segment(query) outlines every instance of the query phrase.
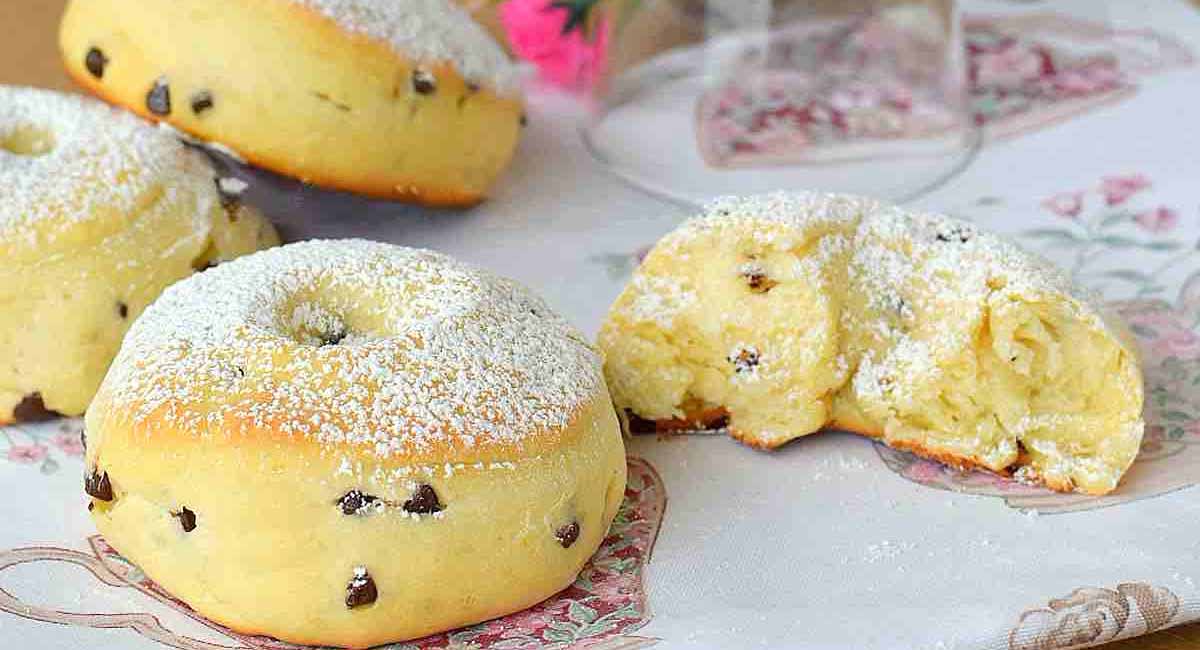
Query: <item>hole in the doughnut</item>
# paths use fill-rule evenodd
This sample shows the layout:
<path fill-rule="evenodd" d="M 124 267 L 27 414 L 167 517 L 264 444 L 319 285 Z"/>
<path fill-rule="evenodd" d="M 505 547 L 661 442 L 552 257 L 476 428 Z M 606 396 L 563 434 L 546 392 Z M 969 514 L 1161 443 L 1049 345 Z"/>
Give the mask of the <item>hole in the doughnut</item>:
<path fill-rule="evenodd" d="M 299 303 L 293 310 L 290 319 L 290 327 L 293 337 L 301 343 L 315 347 L 324 347 L 337 345 L 343 342 L 349 336 L 350 332 L 342 316 L 320 304 L 309 302 Z"/>
<path fill-rule="evenodd" d="M 54 136 L 50 131 L 33 125 L 21 125 L 6 133 L 0 134 L 0 149 L 14 155 L 34 157 L 46 155 L 54 149 L 56 143 Z"/>

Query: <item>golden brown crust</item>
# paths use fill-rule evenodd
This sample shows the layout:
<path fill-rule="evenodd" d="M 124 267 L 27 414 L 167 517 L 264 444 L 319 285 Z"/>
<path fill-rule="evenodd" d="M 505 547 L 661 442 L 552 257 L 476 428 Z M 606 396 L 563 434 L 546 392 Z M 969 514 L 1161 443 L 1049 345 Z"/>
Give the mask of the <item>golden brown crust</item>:
<path fill-rule="evenodd" d="M 581 419 L 602 403 L 611 402 L 607 392 L 602 389 L 588 402 L 574 409 L 565 427 L 536 429 L 525 432 L 519 440 L 509 441 L 468 431 L 449 431 L 445 437 L 431 440 L 424 446 L 390 450 L 385 460 L 376 456 L 373 444 L 337 443 L 323 442 L 287 433 L 287 423 L 271 419 L 260 419 L 250 412 L 228 417 L 210 428 L 222 437 L 199 436 L 196 432 L 175 426 L 169 414 L 183 405 L 169 403 L 146 415 L 134 417 L 131 412 L 115 411 L 103 388 L 88 411 L 104 414 L 104 420 L 96 424 L 112 434 L 127 438 L 128 443 L 166 450 L 185 449 L 193 445 L 221 445 L 229 448 L 266 449 L 285 444 L 309 454 L 337 453 L 364 460 L 381 461 L 396 465 L 439 465 L 449 462 L 462 463 L 515 461 L 548 453 L 565 445 L 575 444 L 577 438 L 588 431 L 580 425 Z M 300 420 L 317 416 L 316 411 L 297 416 Z M 330 413 L 321 413 L 328 420 Z M 127 405 L 133 411 L 137 405 Z"/>
<path fill-rule="evenodd" d="M 990 468 L 975 458 L 935 449 L 908 440 L 884 441 L 884 432 L 870 430 L 860 426 L 849 426 L 845 423 L 835 422 L 822 430 L 833 430 L 851 433 L 883 442 L 889 446 L 963 471 L 981 471 L 1012 479 L 1019 469 L 1026 468 L 1023 480 L 1032 480 L 1054 491 L 1068 493 L 1079 491 L 1071 479 L 1035 475 L 1030 473 L 1029 456 L 1023 451 L 1013 464 L 1000 470 Z M 627 408 L 623 420 L 631 434 L 657 433 L 665 435 L 692 431 L 728 428 L 730 437 L 750 447 L 764 451 L 775 450 L 785 445 L 792 440 L 766 441 L 750 433 L 729 426 L 729 412 L 722 406 L 695 412 L 685 411 L 684 418 L 656 419 L 643 418 Z M 640 423 L 642 430 L 633 430 L 634 422 Z M 1098 495 L 1105 492 L 1085 492 Z"/>
<path fill-rule="evenodd" d="M 300 156 L 279 146 L 260 143 L 236 142 L 237 138 L 224 137 L 202 121 L 177 119 L 174 114 L 165 117 L 151 113 L 137 95 L 124 96 L 87 73 L 79 57 L 67 56 L 65 41 L 62 45 L 65 67 L 72 80 L 84 89 L 107 102 L 118 105 L 154 123 L 164 122 L 200 140 L 220 144 L 234 152 L 248 163 L 311 185 L 383 199 L 417 203 L 434 207 L 472 207 L 485 199 L 484 187 L 477 188 L 445 182 L 436 186 L 405 172 L 401 166 L 377 164 L 357 167 L 350 173 L 336 170 L 334 166 L 304 164 L 303 158 L 313 159 L 312 151 Z M 348 32 L 315 9 L 290 1 L 285 9 L 290 19 L 303 23 L 301 30 L 315 34 L 321 43 L 336 43 L 350 53 L 351 58 L 364 61 L 388 61 L 390 67 L 410 65 L 387 44 L 361 34 Z M 485 118 L 494 122 L 509 117 L 515 125 L 523 111 L 520 99 L 498 95 L 485 88 L 475 93 L 493 106 L 493 116 Z M 494 179 L 510 161 L 515 149 L 515 143 L 501 159 L 493 159 L 488 168 L 480 167 L 473 173 Z M 448 63 L 425 66 L 437 79 L 461 79 L 458 70 Z M 442 105 L 425 110 L 453 110 Z"/>
<path fill-rule="evenodd" d="M 483 194 L 463 192 L 439 191 L 435 189 L 410 186 L 398 187 L 380 179 L 362 178 L 344 178 L 309 170 L 300 170 L 288 157 L 273 157 L 261 156 L 226 143 L 220 143 L 235 152 L 249 164 L 313 185 L 327 189 L 345 191 L 376 198 L 418 203 L 435 207 L 471 207 L 479 204 L 484 198 Z M 152 114 L 141 103 L 124 101 L 75 67 L 68 64 L 66 70 L 71 79 L 85 90 L 109 103 L 120 106 L 153 123 L 170 122 Z M 205 139 L 208 134 L 185 126 L 172 123 L 174 127 L 194 137 Z"/>
<path fill-rule="evenodd" d="M 187 446 L 165 444 L 124 429 L 125 423 L 89 414 L 87 468 L 104 473 L 111 486 L 108 500 L 93 497 L 91 515 L 109 543 L 164 588 L 204 616 L 243 633 L 268 635 L 294 643 L 359 648 L 424 636 L 527 608 L 569 585 L 603 539 L 624 495 L 625 463 L 619 425 L 606 394 L 572 421 L 560 447 L 513 462 L 470 464 L 463 457 L 420 467 L 392 458 L 351 457 L 277 434 L 225 444 L 220 432 L 202 439 L 181 431 L 167 437 L 193 441 Z M 350 608 L 345 603 L 347 581 L 357 565 L 368 569 L 378 588 L 378 599 L 370 607 Z M 440 510 L 411 517 L 399 510 L 418 483 L 435 489 Z M 336 506 L 348 490 L 360 490 L 388 506 L 377 511 L 350 514 Z M 568 545 L 556 538 L 556 526 L 575 521 L 579 536 Z M 182 529 L 174 514 L 183 506 L 194 512 L 194 529 Z M 482 544 L 479 531 L 490 531 Z"/>

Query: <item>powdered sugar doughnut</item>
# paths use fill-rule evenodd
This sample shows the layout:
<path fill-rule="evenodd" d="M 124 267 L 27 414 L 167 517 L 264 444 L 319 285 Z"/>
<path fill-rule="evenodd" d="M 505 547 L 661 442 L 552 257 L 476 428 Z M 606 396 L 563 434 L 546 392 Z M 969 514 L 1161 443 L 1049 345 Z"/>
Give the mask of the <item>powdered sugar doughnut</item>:
<path fill-rule="evenodd" d="M 478 202 L 512 156 L 518 139 L 523 111 L 515 71 L 504 50 L 452 0 L 261 0 L 180 0 L 146 3 L 135 0 L 74 0 L 68 4 L 61 26 L 60 43 L 68 72 L 88 90 L 154 120 L 163 121 L 253 163 L 314 184 L 375 196 L 438 205 L 463 205 Z"/>
<path fill-rule="evenodd" d="M 206 265 L 277 243 L 275 231 L 256 211 L 241 205 L 234 194 L 220 192 L 213 172 L 201 155 L 189 151 L 174 138 L 128 114 L 82 97 L 26 88 L 0 87 L 0 261 L 0 422 L 41 415 L 48 409 L 73 416 L 82 413 L 100 382 L 128 326 L 164 287 Z"/>
<path fill-rule="evenodd" d="M 982 467 L 1061 490 L 1099 494 L 1111 491 L 1137 454 L 1143 431 L 1143 387 L 1137 352 L 1126 329 L 1051 264 L 968 223 L 936 215 L 909 212 L 868 199 L 844 196 L 779 193 L 721 200 L 659 241 L 611 309 L 599 338 L 612 395 L 631 428 L 652 430 L 727 425 L 732 435 L 752 445 L 771 448 L 826 427 L 852 430 L 954 465 Z"/>
<path fill-rule="evenodd" d="M 517 284 L 434 253 L 363 241 L 319 241 L 284 246 L 218 267 L 170 287 L 132 328 L 88 415 L 87 490 L 93 497 L 93 517 L 106 538 L 153 579 L 201 613 L 243 632 L 261 633 L 300 643 L 359 647 L 420 636 L 495 617 L 532 605 L 567 586 L 600 543 L 624 495 L 624 446 L 596 354 L 578 332 Z"/>

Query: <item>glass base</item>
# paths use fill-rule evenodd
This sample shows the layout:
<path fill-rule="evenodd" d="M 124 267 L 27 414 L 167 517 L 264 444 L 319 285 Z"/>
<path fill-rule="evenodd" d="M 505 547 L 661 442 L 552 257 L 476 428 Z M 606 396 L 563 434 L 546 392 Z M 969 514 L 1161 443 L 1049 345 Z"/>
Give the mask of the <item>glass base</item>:
<path fill-rule="evenodd" d="M 782 145 L 769 145 L 746 155 L 734 148 L 720 149 L 719 136 L 705 130 L 705 105 L 711 105 L 713 83 L 703 68 L 704 57 L 696 52 L 676 52 L 649 61 L 623 75 L 598 116 L 580 129 L 586 147 L 599 162 L 624 181 L 655 196 L 690 207 L 703 204 L 715 196 L 786 190 L 814 190 L 865 195 L 897 203 L 913 200 L 947 181 L 968 165 L 980 147 L 981 131 L 974 125 L 930 130 L 916 137 L 871 137 L 867 134 L 805 145 L 807 135 L 793 131 Z M 714 155 L 713 151 L 728 152 L 729 156 Z"/>

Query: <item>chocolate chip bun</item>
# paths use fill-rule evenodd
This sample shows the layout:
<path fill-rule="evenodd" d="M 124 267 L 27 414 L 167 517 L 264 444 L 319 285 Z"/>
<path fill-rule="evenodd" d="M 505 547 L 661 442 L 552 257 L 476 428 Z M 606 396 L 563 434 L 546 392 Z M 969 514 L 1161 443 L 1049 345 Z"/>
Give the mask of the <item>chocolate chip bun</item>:
<path fill-rule="evenodd" d="M 204 615 L 237 630 L 307 644 L 361 647 L 418 637 L 503 615 L 532 605 L 568 586 L 602 541 L 624 495 L 624 446 L 597 355 L 579 333 L 521 286 L 435 253 L 363 241 L 322 241 L 288 245 L 214 268 L 169 288 L 134 325 L 87 416 L 86 488 L 96 524 L 111 544 L 163 587 Z"/>
<path fill-rule="evenodd" d="M 89 91 L 156 121 L 161 120 L 258 165 L 318 185 L 375 196 L 436 205 L 467 205 L 477 203 L 514 154 L 523 109 L 514 70 L 506 55 L 486 31 L 449 0 L 412 0 L 385 2 L 370 0 L 71 0 L 61 21 L 60 44 L 68 72 Z"/>
<path fill-rule="evenodd" d="M 734 437 L 754 446 L 772 448 L 825 427 L 855 431 L 949 464 L 984 468 L 1058 490 L 1102 494 L 1113 490 L 1137 453 L 1143 430 L 1143 389 L 1138 357 L 1127 330 L 1050 264 L 964 221 L 917 213 L 855 197 L 782 193 L 720 200 L 657 243 L 611 309 L 599 337 L 608 383 L 629 427 L 635 431 L 727 426 Z"/>
<path fill-rule="evenodd" d="M 275 244 L 278 239 L 272 226 L 258 212 L 238 204 L 236 183 L 226 180 L 224 193 L 207 161 L 172 137 L 133 116 L 90 99 L 35 89 L 0 86 L 0 423 L 44 417 L 54 412 L 78 416 L 87 407 L 130 324 L 166 286 L 204 266 Z"/>

